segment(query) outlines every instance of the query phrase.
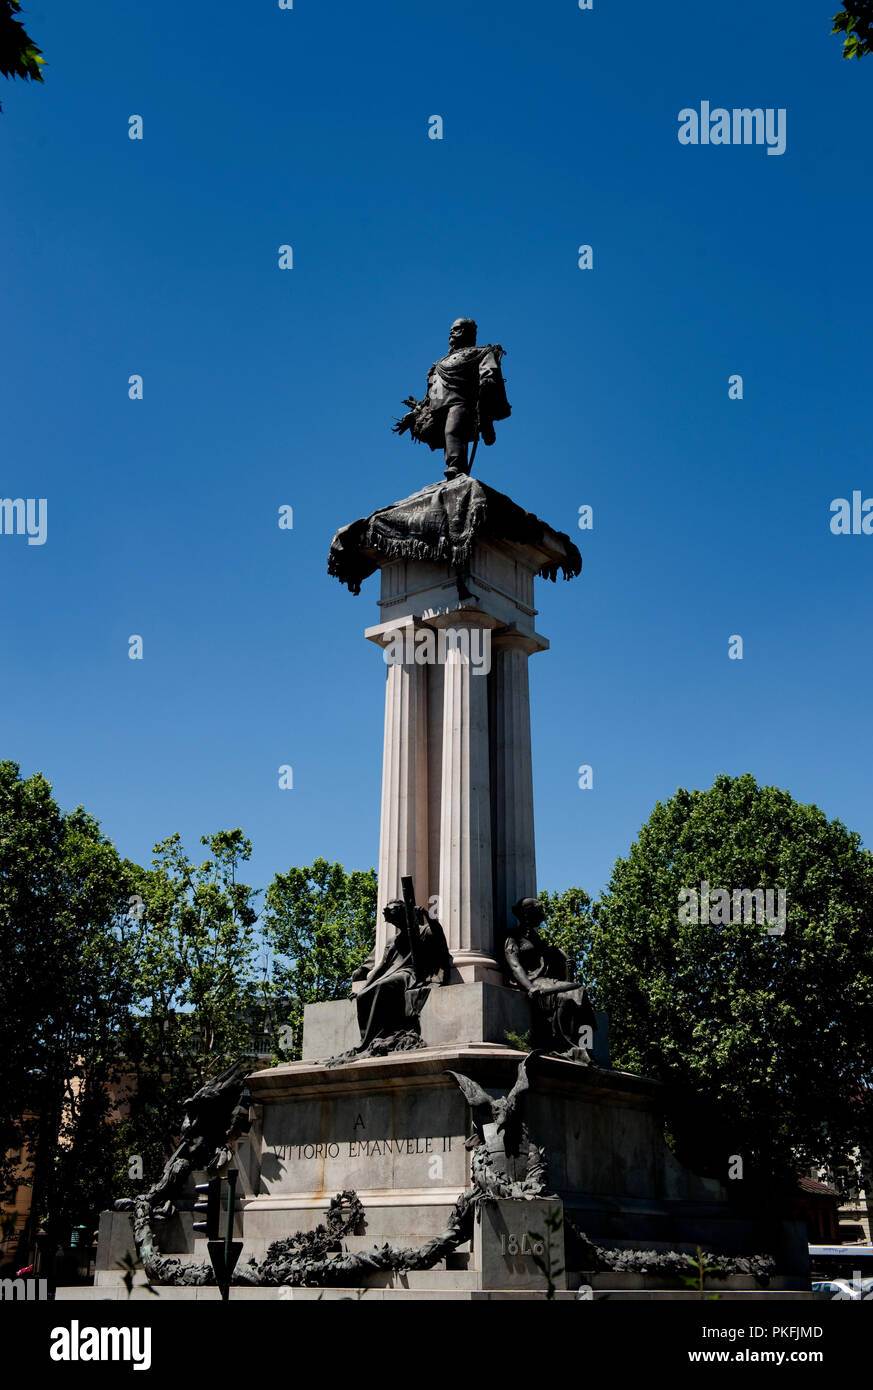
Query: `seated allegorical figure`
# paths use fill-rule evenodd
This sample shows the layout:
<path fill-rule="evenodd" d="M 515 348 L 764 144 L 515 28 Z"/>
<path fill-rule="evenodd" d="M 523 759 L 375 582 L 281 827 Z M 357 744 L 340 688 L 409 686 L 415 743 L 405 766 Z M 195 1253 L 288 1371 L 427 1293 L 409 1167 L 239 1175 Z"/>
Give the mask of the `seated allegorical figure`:
<path fill-rule="evenodd" d="M 541 905 L 536 898 L 526 898 L 519 901 L 512 910 L 518 922 L 508 927 L 504 950 L 506 967 L 512 981 L 527 994 L 531 1002 L 533 1018 L 532 1043 L 534 1049 L 556 1054 L 588 1063 L 593 1060 L 586 1042 L 592 1043 L 596 1024 L 594 1011 L 584 986 L 571 980 L 568 959 L 564 952 L 544 941 L 537 930 L 545 915 Z"/>
<path fill-rule="evenodd" d="M 448 983 L 452 962 L 441 924 L 422 908 L 417 906 L 418 929 L 412 942 L 404 902 L 392 899 L 384 908 L 383 915 L 387 923 L 395 928 L 396 935 L 387 944 L 381 960 L 367 975 L 365 984 L 355 997 L 361 1039 L 357 1052 L 369 1048 L 377 1039 L 390 1037 L 398 1033 L 419 1031 L 418 1018 L 432 985 Z"/>

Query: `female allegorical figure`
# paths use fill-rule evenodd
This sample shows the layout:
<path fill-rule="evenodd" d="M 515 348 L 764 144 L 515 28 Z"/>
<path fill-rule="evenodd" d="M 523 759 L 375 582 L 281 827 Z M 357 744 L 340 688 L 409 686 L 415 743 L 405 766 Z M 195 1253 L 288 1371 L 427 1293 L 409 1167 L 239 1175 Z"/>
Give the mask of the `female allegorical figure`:
<path fill-rule="evenodd" d="M 358 1052 L 368 1049 L 377 1039 L 390 1037 L 401 1032 L 419 1033 L 419 1015 L 432 985 L 447 983 L 451 968 L 451 959 L 441 924 L 421 907 L 416 909 L 419 926 L 418 939 L 414 950 L 410 937 L 404 902 L 392 899 L 383 910 L 384 919 L 395 929 L 396 935 L 387 945 L 381 961 L 366 977 L 366 983 L 355 998 L 361 1037 Z"/>
<path fill-rule="evenodd" d="M 514 982 L 528 994 L 533 1010 L 533 1045 L 536 1049 L 560 1054 L 574 1060 L 592 1062 L 589 1050 L 596 1024 L 594 1012 L 585 987 L 571 980 L 568 959 L 563 951 L 543 941 L 536 928 L 544 919 L 544 910 L 536 898 L 526 898 L 519 901 L 512 910 L 518 922 L 508 929 L 504 950 L 507 968 Z"/>

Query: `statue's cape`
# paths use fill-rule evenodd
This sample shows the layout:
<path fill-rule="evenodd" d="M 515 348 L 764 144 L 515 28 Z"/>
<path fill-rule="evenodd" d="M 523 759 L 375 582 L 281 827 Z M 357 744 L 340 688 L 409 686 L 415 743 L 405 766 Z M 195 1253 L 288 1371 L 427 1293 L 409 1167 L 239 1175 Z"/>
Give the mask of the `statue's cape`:
<path fill-rule="evenodd" d="M 532 513 L 524 510 L 509 498 L 475 478 L 463 476 L 450 481 L 433 484 L 410 496 L 340 529 L 333 538 L 328 559 L 328 573 L 347 585 L 353 593 L 359 594 L 362 582 L 388 559 L 411 558 L 448 562 L 458 571 L 468 566 L 475 540 L 504 541 L 530 545 L 542 554 L 538 574 L 554 581 L 560 569 L 567 580 L 580 574 L 582 561 L 578 549 L 566 534 L 555 531 Z"/>

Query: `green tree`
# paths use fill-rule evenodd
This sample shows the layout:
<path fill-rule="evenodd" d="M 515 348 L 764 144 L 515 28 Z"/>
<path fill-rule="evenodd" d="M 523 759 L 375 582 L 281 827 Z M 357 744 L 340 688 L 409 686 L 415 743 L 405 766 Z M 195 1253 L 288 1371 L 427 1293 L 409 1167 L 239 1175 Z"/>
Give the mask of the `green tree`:
<path fill-rule="evenodd" d="M 32 1222 L 47 1221 L 54 1237 L 64 1239 L 71 1224 L 89 1220 L 109 1192 L 105 1148 L 108 1140 L 109 1086 L 118 1057 L 117 1040 L 131 999 L 132 969 L 140 930 L 127 914 L 137 868 L 121 860 L 92 817 L 81 808 L 62 815 L 42 774 L 23 779 L 15 762 L 0 762 L 0 1130 L 0 1161 L 5 1189 L 12 1180 L 7 1155 L 26 1139 L 31 1156 Z"/>
<path fill-rule="evenodd" d="M 43 82 L 41 69 L 45 62 L 40 50 L 28 36 L 22 24 L 15 16 L 22 9 L 19 0 L 0 0 L 0 73 L 7 77 L 19 77 L 25 80 Z"/>
<path fill-rule="evenodd" d="M 376 870 L 346 872 L 342 865 L 317 858 L 310 867 L 296 867 L 276 876 L 267 891 L 264 934 L 276 953 L 272 979 L 274 994 L 283 1000 L 282 1015 L 292 1033 L 277 1034 L 277 1053 L 286 1060 L 301 1056 L 303 1010 L 304 1004 L 348 997 L 354 971 L 368 956 L 374 941 L 377 894 Z"/>
<path fill-rule="evenodd" d="M 123 1064 L 122 1041 L 130 1014 L 136 968 L 143 941 L 143 927 L 130 905 L 140 868 L 119 858 L 113 844 L 101 833 L 97 822 L 81 808 L 63 816 L 62 887 L 68 905 L 78 965 L 69 977 L 75 1001 L 65 1028 L 57 1031 L 64 1073 L 64 1095 L 54 1174 L 54 1195 L 49 1205 L 52 1221 L 63 1233 L 78 1224 L 91 1225 L 100 1209 L 112 1198 L 112 1162 L 106 1162 L 116 1136 L 111 1092 Z"/>
<path fill-rule="evenodd" d="M 593 920 L 592 916 L 593 904 L 588 894 L 582 888 L 572 887 L 560 892 L 541 891 L 538 896 L 545 913 L 545 920 L 541 929 L 541 934 L 545 940 L 566 953 L 573 979 L 583 979 L 585 970 L 585 963 L 590 947 Z"/>
<path fill-rule="evenodd" d="M 0 1088 L 0 1184 L 7 1195 L 12 1175 L 8 1154 L 22 1147 L 24 1118 L 42 1102 L 51 1037 L 50 1018 L 64 1015 L 67 1009 L 64 973 L 55 969 L 56 951 L 61 945 L 61 924 L 57 922 L 59 895 L 58 865 L 63 822 L 47 781 L 40 775 L 22 780 L 18 765 L 6 760 L 0 763 L 0 1064 L 3 1073 Z"/>
<path fill-rule="evenodd" d="M 843 46 L 843 58 L 848 59 L 854 57 L 859 59 L 873 52 L 873 0 L 843 0 L 843 10 L 833 17 L 833 26 L 832 33 L 841 33 L 845 35 Z"/>
<path fill-rule="evenodd" d="M 136 889 L 142 900 L 144 932 L 134 983 L 133 1008 L 122 1044 L 130 1068 L 129 1109 L 119 1128 L 116 1179 L 119 1188 L 132 1195 L 142 1190 L 142 1181 L 129 1177 L 129 1158 L 141 1156 L 145 1181 L 155 1180 L 177 1141 L 185 1098 L 239 1057 L 253 1052 L 253 1034 L 261 1031 L 265 985 L 257 970 L 256 891 L 238 879 L 239 866 L 251 857 L 251 845 L 239 828 L 200 838 L 210 853 L 199 865 L 189 860 L 177 833 L 156 845 L 151 869 L 143 872 Z"/>
<path fill-rule="evenodd" d="M 719 776 L 709 791 L 679 791 L 665 804 L 657 804 L 626 858 L 617 860 L 607 892 L 596 911 L 587 963 L 600 1006 L 610 1011 L 615 1066 L 663 1079 L 694 1099 L 692 1108 L 676 1111 L 674 1134 L 686 1159 L 724 1178 L 731 1153 L 743 1157 L 745 1177 L 765 1181 L 769 1173 L 784 1176 L 812 1163 L 835 1166 L 870 1133 L 873 1090 L 873 856 L 860 846 L 860 836 L 775 787 L 760 787 L 749 774 L 739 777 Z M 730 889 L 784 888 L 788 902 L 784 935 L 768 934 L 766 926 L 747 921 L 680 923 L 680 889 L 700 889 L 701 882 Z"/>

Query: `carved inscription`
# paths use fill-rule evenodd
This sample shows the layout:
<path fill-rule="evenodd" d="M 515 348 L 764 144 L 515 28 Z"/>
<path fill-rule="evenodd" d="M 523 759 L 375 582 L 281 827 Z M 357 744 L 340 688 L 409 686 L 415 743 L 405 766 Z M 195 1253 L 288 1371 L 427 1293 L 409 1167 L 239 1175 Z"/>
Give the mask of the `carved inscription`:
<path fill-rule="evenodd" d="M 285 1160 L 295 1159 L 302 1160 L 346 1158 L 352 1159 L 393 1155 L 426 1155 L 452 1153 L 453 1136 L 429 1136 L 404 1139 L 378 1139 L 286 1145 L 274 1145 L 267 1151 L 278 1159 Z"/>
<path fill-rule="evenodd" d="M 501 1253 L 505 1256 L 511 1257 L 518 1256 L 541 1256 L 544 1251 L 544 1244 L 542 1240 L 531 1237 L 526 1231 L 520 1237 L 516 1234 L 501 1233 Z"/>

